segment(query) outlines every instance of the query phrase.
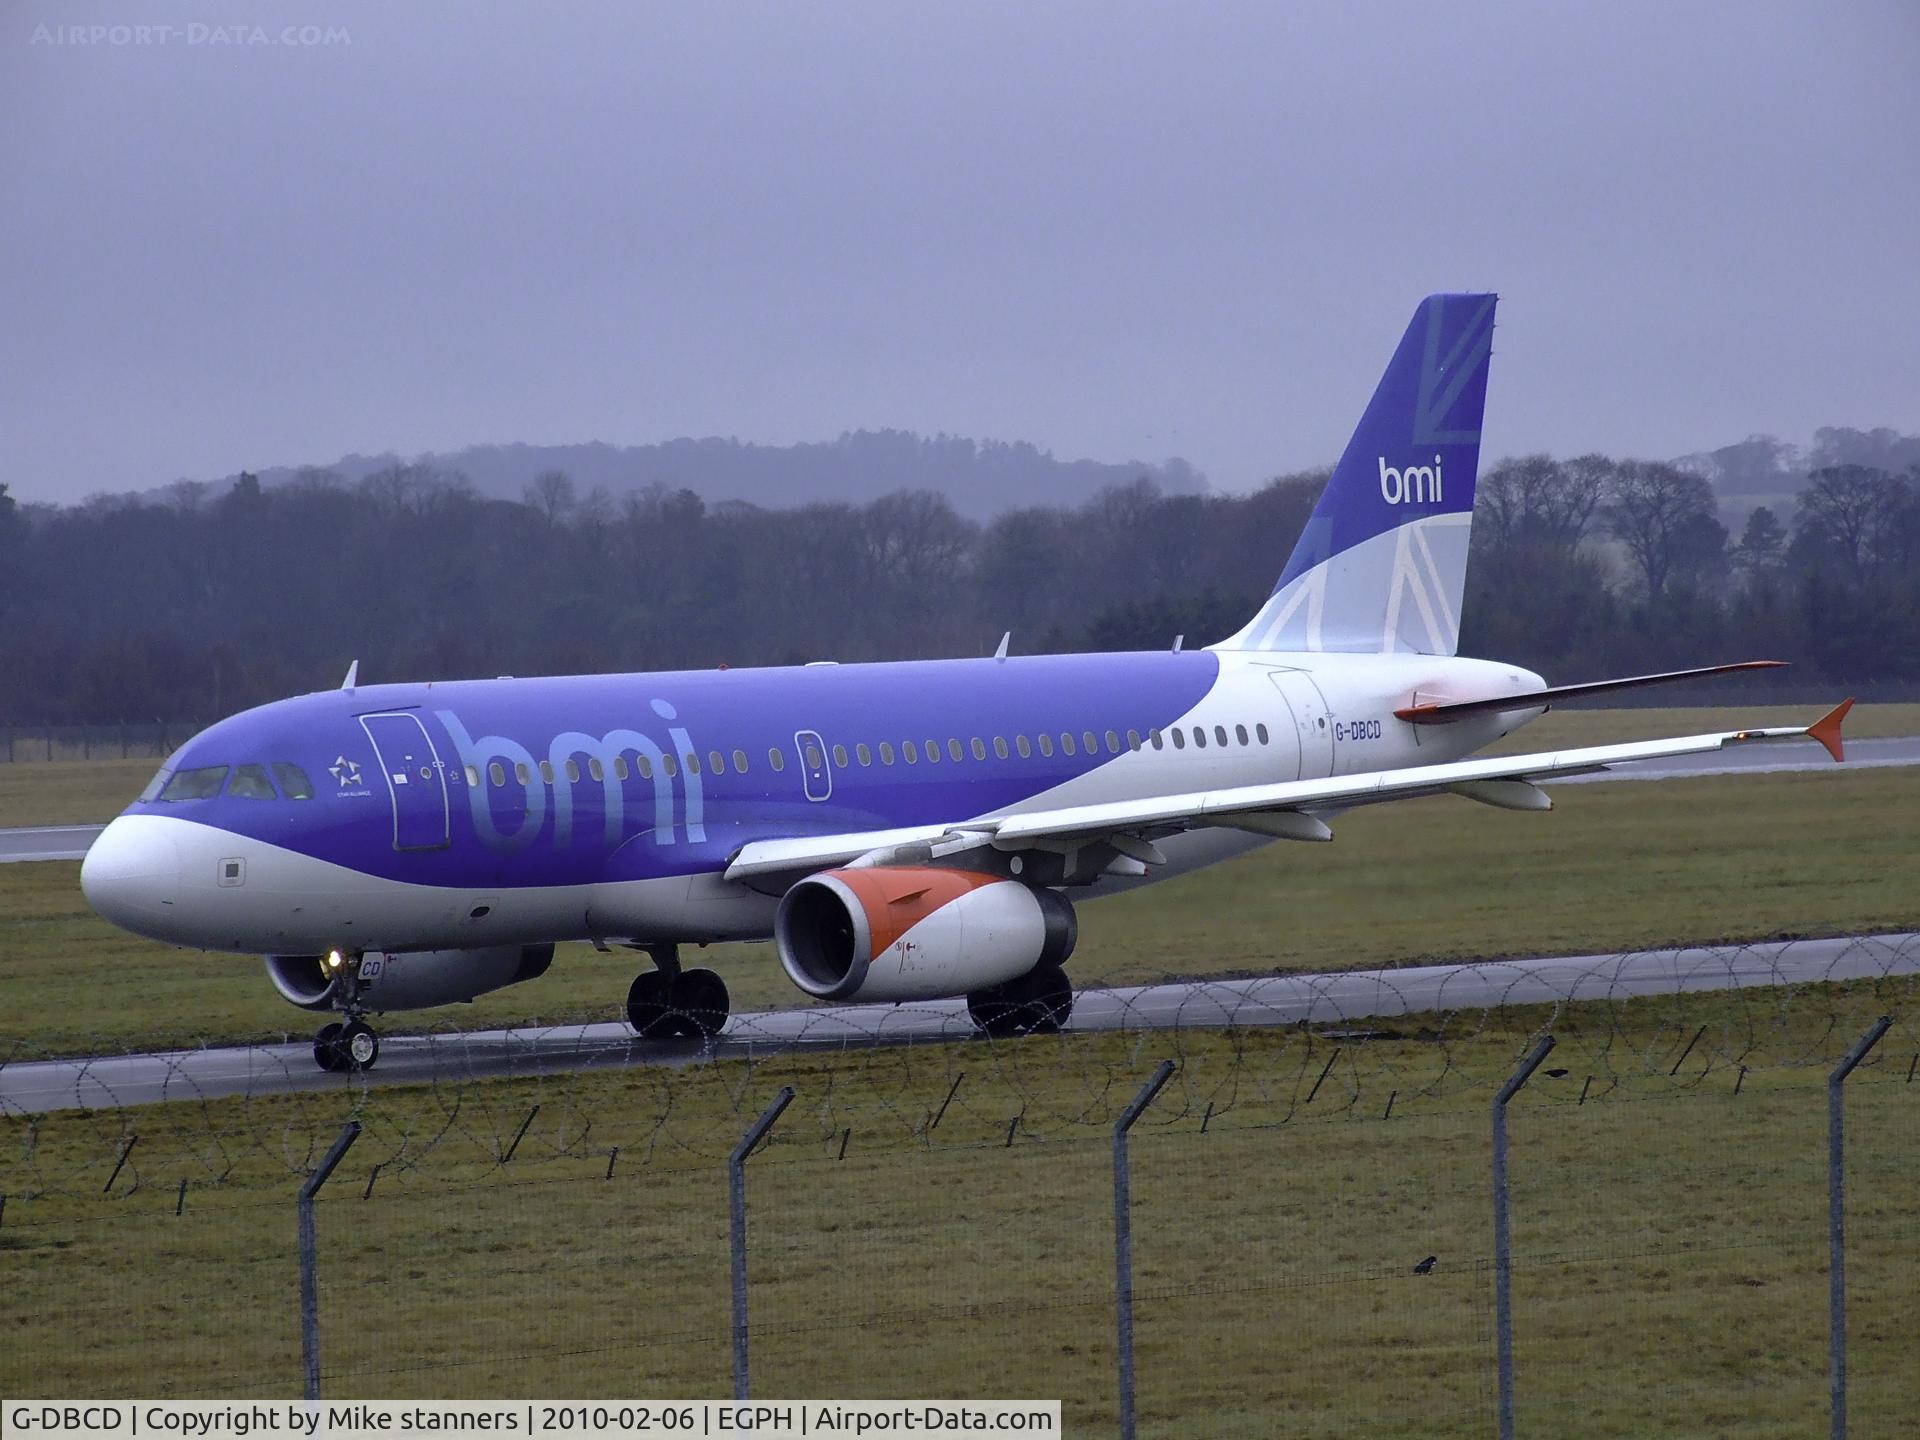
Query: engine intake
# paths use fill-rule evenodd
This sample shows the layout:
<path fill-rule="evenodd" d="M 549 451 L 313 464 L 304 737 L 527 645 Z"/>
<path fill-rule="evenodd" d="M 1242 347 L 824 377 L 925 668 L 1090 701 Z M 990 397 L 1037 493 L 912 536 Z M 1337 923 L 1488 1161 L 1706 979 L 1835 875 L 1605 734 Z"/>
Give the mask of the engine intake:
<path fill-rule="evenodd" d="M 480 995 L 541 976 L 550 966 L 555 947 L 546 944 L 421 952 L 368 952 L 360 962 L 358 1000 L 370 1012 L 409 1010 L 469 1001 Z M 264 959 L 268 976 L 283 998 L 307 1010 L 325 1010 L 335 1006 L 343 981 L 342 971 L 331 969 L 322 955 L 270 955 Z"/>
<path fill-rule="evenodd" d="M 1071 904 L 1058 892 L 991 875 L 936 867 L 877 867 L 823 872 L 796 883 L 781 899 L 774 934 L 783 969 L 799 988 L 819 999 L 887 1001 L 952 997 L 991 987 L 1069 957 L 1077 940 L 1077 921 Z"/>

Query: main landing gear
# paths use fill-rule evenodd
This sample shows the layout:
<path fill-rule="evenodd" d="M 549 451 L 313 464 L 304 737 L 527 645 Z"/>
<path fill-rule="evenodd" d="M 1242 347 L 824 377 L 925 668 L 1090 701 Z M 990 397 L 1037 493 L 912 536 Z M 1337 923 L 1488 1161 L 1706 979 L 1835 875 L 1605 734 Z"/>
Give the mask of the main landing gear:
<path fill-rule="evenodd" d="M 631 985 L 627 1000 L 627 1019 L 639 1037 L 651 1039 L 678 1037 L 705 1039 L 717 1035 L 724 1027 L 730 1014 L 730 998 L 723 980 L 716 972 L 702 968 L 681 970 L 677 945 L 668 944 L 644 947 L 657 968 L 640 974 Z"/>
<path fill-rule="evenodd" d="M 1044 964 L 1020 978 L 967 995 L 968 1011 L 976 1027 L 989 1038 L 1007 1038 L 1036 1034 L 1057 1033 L 1071 1016 L 1074 998 L 1069 978 L 1058 964 Z"/>

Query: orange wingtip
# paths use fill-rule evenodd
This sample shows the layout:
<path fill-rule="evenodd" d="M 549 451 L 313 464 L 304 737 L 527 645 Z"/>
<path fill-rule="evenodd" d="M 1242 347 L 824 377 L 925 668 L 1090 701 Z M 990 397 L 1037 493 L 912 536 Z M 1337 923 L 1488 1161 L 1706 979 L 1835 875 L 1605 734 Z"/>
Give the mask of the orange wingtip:
<path fill-rule="evenodd" d="M 1849 697 L 1807 728 L 1807 735 L 1822 744 L 1837 763 L 1845 760 L 1842 739 L 1842 723 L 1855 703 L 1855 698 Z"/>

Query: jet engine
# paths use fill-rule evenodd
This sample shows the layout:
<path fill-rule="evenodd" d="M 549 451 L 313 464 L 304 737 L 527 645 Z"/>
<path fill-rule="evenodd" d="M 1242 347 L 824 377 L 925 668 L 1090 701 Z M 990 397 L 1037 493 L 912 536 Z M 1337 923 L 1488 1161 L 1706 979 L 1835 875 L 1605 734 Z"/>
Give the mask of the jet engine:
<path fill-rule="evenodd" d="M 525 946 L 498 946 L 473 949 L 397 953 L 370 951 L 360 960 L 357 999 L 362 1010 L 377 1012 L 417 1009 L 468 1001 L 492 991 L 539 977 L 548 969 L 555 949 L 551 944 Z M 291 1003 L 309 1010 L 333 1009 L 347 970 L 327 955 L 270 955 L 264 959 L 268 976 L 280 994 Z"/>
<path fill-rule="evenodd" d="M 948 997 L 983 990 L 1023 976 L 1043 964 L 1059 965 L 1073 952 L 1078 926 L 1072 905 L 1057 892 L 997 876 L 945 868 L 875 867 L 826 871 L 798 882 L 785 893 L 776 917 L 775 938 L 782 965 L 797 987 L 822 999 L 884 1002 Z"/>

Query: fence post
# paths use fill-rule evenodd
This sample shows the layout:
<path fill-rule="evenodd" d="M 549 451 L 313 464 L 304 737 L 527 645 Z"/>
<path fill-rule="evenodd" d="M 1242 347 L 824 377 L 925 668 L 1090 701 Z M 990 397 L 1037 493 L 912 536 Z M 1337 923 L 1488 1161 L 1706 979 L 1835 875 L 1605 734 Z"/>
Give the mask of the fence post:
<path fill-rule="evenodd" d="M 1508 1197 L 1508 1140 L 1506 1118 L 1507 1104 L 1536 1070 L 1556 1044 L 1553 1036 L 1543 1036 L 1499 1090 L 1492 1103 L 1492 1171 L 1495 1242 L 1496 1327 L 1498 1378 L 1498 1432 L 1501 1440 L 1514 1440 L 1513 1349 L 1511 1301 L 1511 1266 Z"/>
<path fill-rule="evenodd" d="M 319 1190 L 361 1132 L 360 1122 L 349 1120 L 320 1164 L 301 1186 L 298 1199 L 299 1243 L 300 1257 L 302 1353 L 305 1382 L 305 1398 L 310 1401 L 320 1399 L 320 1369 L 318 1327 L 317 1270 L 314 1201 Z"/>
<path fill-rule="evenodd" d="M 748 1307 L 747 1284 L 745 1167 L 748 1156 L 796 1095 L 791 1085 L 782 1088 L 734 1148 L 729 1159 L 733 1366 L 734 1398 L 743 1401 L 749 1398 Z"/>
<path fill-rule="evenodd" d="M 1844 1440 L 1846 1433 L 1846 1317 L 1844 1259 L 1844 1198 L 1843 1089 L 1846 1079 L 1891 1026 L 1891 1016 L 1882 1016 L 1852 1047 L 1827 1079 L 1829 1144 L 1828 1151 L 1830 1265 L 1830 1384 L 1831 1434 L 1834 1440 Z"/>
<path fill-rule="evenodd" d="M 1164 1059 L 1115 1123 L 1113 1145 L 1116 1264 L 1116 1303 L 1119 1381 L 1120 1433 L 1122 1440 L 1135 1440 L 1135 1375 L 1134 1371 L 1130 1202 L 1130 1176 L 1127 1133 L 1174 1072 L 1174 1062 Z"/>

